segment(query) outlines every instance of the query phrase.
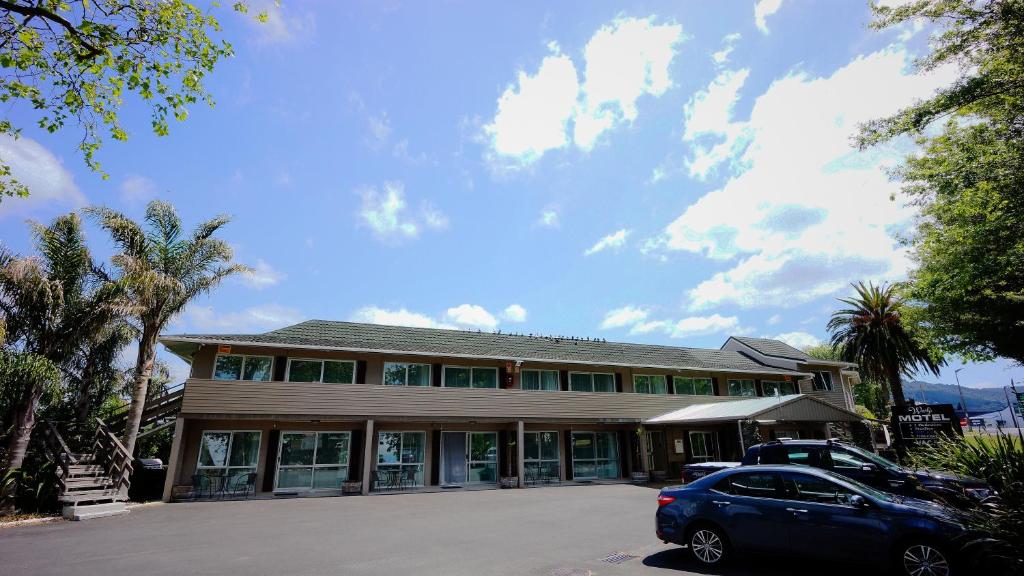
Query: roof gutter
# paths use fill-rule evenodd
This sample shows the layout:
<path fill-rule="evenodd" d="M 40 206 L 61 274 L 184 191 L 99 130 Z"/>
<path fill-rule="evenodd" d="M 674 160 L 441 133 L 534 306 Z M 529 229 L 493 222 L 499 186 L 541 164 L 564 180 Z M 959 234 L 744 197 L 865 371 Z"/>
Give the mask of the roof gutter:
<path fill-rule="evenodd" d="M 342 351 L 349 352 L 441 357 L 450 357 L 471 359 L 550 363 L 560 363 L 584 365 L 595 365 L 672 370 L 683 370 L 751 374 L 776 374 L 809 378 L 813 377 L 812 373 L 792 371 L 765 366 L 766 370 L 726 369 L 695 366 L 674 366 L 609 362 L 599 362 L 561 359 L 465 354 L 363 348 L 289 344 L 247 341 L 225 341 L 221 340 L 167 336 L 159 338 L 160 343 L 176 342 L 202 344 L 224 344 L 295 349 Z"/>

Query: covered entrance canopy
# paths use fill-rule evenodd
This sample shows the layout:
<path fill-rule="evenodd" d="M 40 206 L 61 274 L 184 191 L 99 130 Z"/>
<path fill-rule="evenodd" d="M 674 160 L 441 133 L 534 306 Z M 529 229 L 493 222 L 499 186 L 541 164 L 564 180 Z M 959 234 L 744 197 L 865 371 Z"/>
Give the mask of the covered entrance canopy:
<path fill-rule="evenodd" d="M 854 422 L 862 420 L 859 415 L 805 394 L 798 394 L 780 397 L 765 397 L 742 400 L 692 405 L 648 419 L 643 423 L 654 424 L 723 423 L 733 421 L 751 420 L 761 423 L 790 422 Z"/>

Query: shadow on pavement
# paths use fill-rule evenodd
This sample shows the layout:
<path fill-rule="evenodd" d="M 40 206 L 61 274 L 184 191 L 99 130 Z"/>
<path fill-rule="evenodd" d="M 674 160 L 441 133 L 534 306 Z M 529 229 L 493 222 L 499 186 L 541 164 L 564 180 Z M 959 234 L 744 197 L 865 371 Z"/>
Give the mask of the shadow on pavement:
<path fill-rule="evenodd" d="M 721 568 L 706 568 L 693 559 L 688 550 L 680 547 L 662 551 L 645 557 L 642 562 L 646 566 L 712 576 L 818 576 L 825 574 L 832 576 L 863 576 L 865 567 L 837 562 L 830 562 L 798 557 L 775 556 L 748 554 L 737 557 Z"/>

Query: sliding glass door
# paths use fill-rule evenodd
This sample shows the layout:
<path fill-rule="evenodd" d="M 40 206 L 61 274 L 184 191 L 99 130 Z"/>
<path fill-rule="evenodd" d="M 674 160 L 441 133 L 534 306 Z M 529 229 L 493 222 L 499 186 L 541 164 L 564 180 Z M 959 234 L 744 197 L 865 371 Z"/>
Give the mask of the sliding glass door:
<path fill-rule="evenodd" d="M 620 472 L 617 437 L 616 432 L 572 432 L 572 442 L 573 474 L 574 479 L 615 479 L 620 478 Z"/>
<path fill-rule="evenodd" d="M 442 432 L 442 484 L 457 485 L 467 483 L 497 483 L 498 445 L 496 432 Z"/>
<path fill-rule="evenodd" d="M 413 478 L 413 486 L 423 486 L 424 482 L 423 474 L 424 470 L 426 438 L 425 432 L 399 432 L 385 431 L 378 434 L 378 461 L 377 470 L 382 471 L 394 470 L 398 472 L 403 479 Z"/>
<path fill-rule="evenodd" d="M 351 438 L 351 432 L 282 432 L 278 458 L 278 467 L 276 479 L 276 489 L 310 490 L 327 489 L 341 489 L 341 483 L 347 480 Z"/>

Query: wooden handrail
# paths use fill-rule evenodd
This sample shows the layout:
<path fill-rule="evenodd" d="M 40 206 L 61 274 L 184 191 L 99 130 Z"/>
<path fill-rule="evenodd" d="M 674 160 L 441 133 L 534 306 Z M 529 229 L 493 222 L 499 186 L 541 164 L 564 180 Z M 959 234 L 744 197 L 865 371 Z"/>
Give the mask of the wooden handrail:
<path fill-rule="evenodd" d="M 68 447 L 65 441 L 57 429 L 51 421 L 45 419 L 44 438 L 44 442 L 48 450 L 60 466 L 63 473 L 61 480 L 62 485 L 69 476 L 69 466 L 72 464 L 77 464 L 78 460 Z"/>
<path fill-rule="evenodd" d="M 126 491 L 130 484 L 130 477 L 133 470 L 133 456 L 100 418 L 95 418 L 97 424 L 96 439 L 94 444 L 96 456 L 104 458 L 109 475 L 119 490 L 123 486 Z"/>

